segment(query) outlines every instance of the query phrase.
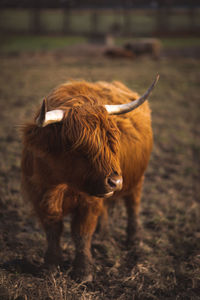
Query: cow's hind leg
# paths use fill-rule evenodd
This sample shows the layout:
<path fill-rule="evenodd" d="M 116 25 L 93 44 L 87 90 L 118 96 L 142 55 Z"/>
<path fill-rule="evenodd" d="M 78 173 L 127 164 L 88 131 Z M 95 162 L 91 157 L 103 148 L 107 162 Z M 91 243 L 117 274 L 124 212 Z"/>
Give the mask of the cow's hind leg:
<path fill-rule="evenodd" d="M 125 197 L 125 201 L 127 213 L 128 220 L 127 225 L 127 246 L 130 246 L 137 245 L 140 239 L 139 216 L 139 209 L 140 205 L 141 191 L 143 180 L 143 178 L 134 188 L 130 194 Z"/>
<path fill-rule="evenodd" d="M 90 203 L 83 203 L 79 205 L 74 214 L 72 220 L 71 229 L 72 227 L 72 237 L 75 244 L 76 252 L 74 261 L 73 266 L 72 277 L 77 280 L 82 281 L 91 281 L 93 276 L 92 275 L 93 267 L 91 251 L 90 250 L 91 246 L 91 242 L 92 236 L 96 228 L 98 217 L 100 213 L 101 209 L 101 200 L 97 198 L 97 201 L 95 200 Z"/>

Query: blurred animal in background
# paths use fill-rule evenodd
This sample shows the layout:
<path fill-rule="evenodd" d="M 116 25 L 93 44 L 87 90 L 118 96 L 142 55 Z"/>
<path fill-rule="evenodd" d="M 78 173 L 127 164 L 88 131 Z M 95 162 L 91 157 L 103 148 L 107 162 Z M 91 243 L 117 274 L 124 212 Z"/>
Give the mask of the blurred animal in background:
<path fill-rule="evenodd" d="M 155 59 L 159 59 L 161 54 L 161 42 L 159 39 L 147 38 L 145 39 L 139 39 L 134 41 L 128 42 L 124 44 L 124 49 L 125 49 L 132 52 L 135 56 L 148 55 Z"/>
<path fill-rule="evenodd" d="M 99 222 L 99 232 L 106 232 L 108 215 L 107 208 L 110 201 L 119 198 L 123 198 L 127 209 L 127 243 L 133 246 L 137 239 L 138 215 L 141 190 L 145 171 L 147 167 L 152 147 L 152 137 L 151 116 L 147 98 L 157 82 L 158 76 L 151 86 L 144 95 L 140 97 L 120 82 L 101 82 L 91 83 L 83 81 L 72 81 L 61 85 L 50 93 L 44 100 L 41 107 L 36 113 L 32 120 L 23 126 L 23 147 L 21 167 L 22 171 L 22 193 L 25 200 L 31 202 L 46 234 L 47 248 L 44 259 L 47 266 L 52 267 L 62 264 L 62 252 L 60 242 L 63 226 L 63 219 L 65 215 L 71 214 L 71 232 L 76 251 L 73 266 L 72 277 L 81 280 L 92 280 L 93 266 L 92 258 L 90 249 L 92 236 Z"/>
<path fill-rule="evenodd" d="M 135 54 L 130 50 L 124 49 L 120 47 L 111 47 L 113 48 L 109 48 L 104 51 L 104 55 L 110 58 L 131 58 L 131 59 L 135 58 Z"/>
<path fill-rule="evenodd" d="M 137 40 L 127 42 L 122 46 L 121 47 L 117 46 L 108 47 L 104 50 L 103 54 L 108 57 L 111 58 L 129 58 L 134 59 L 140 56 L 149 56 L 154 59 L 159 59 L 161 54 L 161 48 L 162 48 L 160 40 L 151 38 L 147 38 L 145 39 L 135 39 Z"/>

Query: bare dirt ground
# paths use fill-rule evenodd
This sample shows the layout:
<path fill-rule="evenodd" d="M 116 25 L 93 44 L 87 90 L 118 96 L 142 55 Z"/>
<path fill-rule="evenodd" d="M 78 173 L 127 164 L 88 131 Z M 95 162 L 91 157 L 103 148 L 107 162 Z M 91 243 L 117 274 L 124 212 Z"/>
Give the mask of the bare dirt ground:
<path fill-rule="evenodd" d="M 200 60 L 192 58 L 163 58 L 159 61 L 153 61 L 147 58 L 136 60 L 109 60 L 103 57 L 66 55 L 62 53 L 44 53 L 26 54 L 10 57 L 0 56 L 0 118 L 1 122 L 0 131 L 0 299 L 26 299 L 30 300 L 45 299 L 67 300 L 72 299 L 133 299 L 137 300 L 164 299 L 200 299 L 200 150 L 199 127 L 200 107 Z M 20 154 L 21 150 L 19 125 L 29 118 L 34 108 L 49 91 L 57 85 L 71 78 L 91 80 L 120 80 L 140 93 L 144 92 L 158 71 L 160 75 L 160 81 L 150 100 L 154 133 L 154 148 L 146 176 L 141 204 L 142 241 L 137 253 L 127 249 L 124 244 L 125 238 L 126 214 L 122 204 L 118 203 L 111 213 L 110 224 L 111 237 L 101 243 L 96 235 L 93 241 L 92 251 L 95 263 L 95 280 L 91 283 L 75 283 L 69 276 L 74 250 L 70 235 L 69 222 L 66 218 L 65 231 L 62 242 L 65 261 L 59 272 L 55 275 L 45 273 L 41 268 L 45 246 L 44 234 L 31 211 L 29 204 L 22 201 L 20 194 Z"/>

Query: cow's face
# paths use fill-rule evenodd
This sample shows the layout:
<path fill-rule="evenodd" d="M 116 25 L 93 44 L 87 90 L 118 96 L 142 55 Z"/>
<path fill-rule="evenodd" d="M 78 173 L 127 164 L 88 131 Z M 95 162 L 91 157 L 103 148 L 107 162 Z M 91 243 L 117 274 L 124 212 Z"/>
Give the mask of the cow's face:
<path fill-rule="evenodd" d="M 63 120 L 62 131 L 63 151 L 66 151 L 65 156 L 65 161 L 67 170 L 68 180 L 73 185 L 82 191 L 95 196 L 104 197 L 112 196 L 113 192 L 122 189 L 122 180 L 119 156 L 119 145 L 120 134 L 116 124 L 103 107 L 99 106 L 83 106 L 81 107 L 75 107 L 66 112 Z"/>

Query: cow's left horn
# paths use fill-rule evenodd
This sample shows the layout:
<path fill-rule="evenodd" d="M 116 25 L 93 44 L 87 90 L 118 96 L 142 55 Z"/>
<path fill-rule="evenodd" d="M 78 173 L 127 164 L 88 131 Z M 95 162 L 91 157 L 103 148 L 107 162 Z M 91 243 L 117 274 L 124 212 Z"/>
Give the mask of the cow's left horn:
<path fill-rule="evenodd" d="M 48 111 L 47 113 L 47 106 L 46 99 L 44 99 L 42 105 L 38 118 L 36 120 L 36 124 L 40 127 L 44 127 L 49 124 L 60 122 L 63 118 L 64 114 L 64 111 L 62 110 L 56 110 Z"/>
<path fill-rule="evenodd" d="M 116 105 L 105 105 L 105 107 L 108 113 L 112 115 L 117 115 L 127 113 L 135 109 L 142 104 L 143 104 L 148 97 L 158 81 L 159 77 L 159 75 L 158 73 L 155 79 L 144 95 L 139 98 L 128 103 Z"/>

